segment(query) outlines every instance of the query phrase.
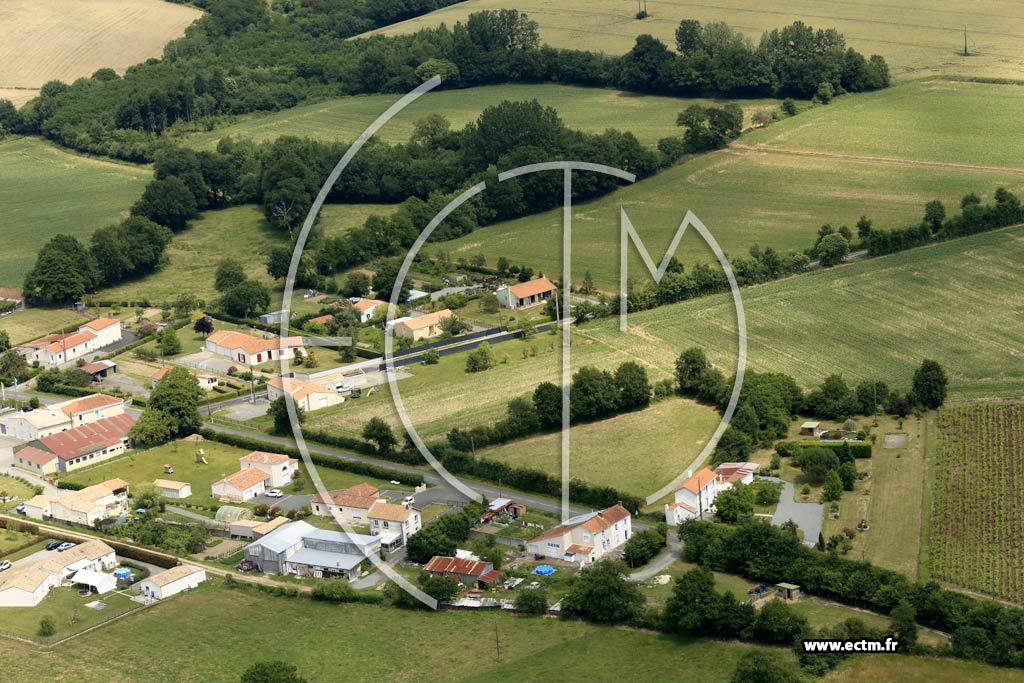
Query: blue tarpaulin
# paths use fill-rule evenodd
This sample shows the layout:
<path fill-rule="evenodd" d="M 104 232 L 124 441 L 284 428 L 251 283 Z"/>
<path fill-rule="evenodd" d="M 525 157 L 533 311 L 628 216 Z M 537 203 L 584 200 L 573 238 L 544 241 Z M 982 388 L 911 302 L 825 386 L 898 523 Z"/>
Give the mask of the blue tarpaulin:
<path fill-rule="evenodd" d="M 538 575 L 545 576 L 549 576 L 558 571 L 553 567 L 549 565 L 539 565 L 534 569 L 532 573 Z"/>

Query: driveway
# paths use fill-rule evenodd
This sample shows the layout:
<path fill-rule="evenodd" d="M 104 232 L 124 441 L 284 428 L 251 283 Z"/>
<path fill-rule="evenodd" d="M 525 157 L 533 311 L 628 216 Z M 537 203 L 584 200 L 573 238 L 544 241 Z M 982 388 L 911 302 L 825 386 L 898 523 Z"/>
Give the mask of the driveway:
<path fill-rule="evenodd" d="M 783 489 L 778 506 L 772 520 L 772 525 L 780 526 L 790 520 L 796 523 L 804 535 L 804 545 L 811 547 L 815 546 L 822 529 L 823 507 L 822 503 L 800 502 L 795 501 L 795 489 L 792 483 L 783 480 Z M 782 481 L 776 478 L 772 477 L 764 479 L 771 481 Z"/>
<path fill-rule="evenodd" d="M 667 547 L 653 559 L 643 568 L 629 575 L 630 580 L 636 582 L 644 581 L 662 573 L 675 561 L 682 558 L 684 548 L 675 529 L 670 529 L 667 536 Z"/>

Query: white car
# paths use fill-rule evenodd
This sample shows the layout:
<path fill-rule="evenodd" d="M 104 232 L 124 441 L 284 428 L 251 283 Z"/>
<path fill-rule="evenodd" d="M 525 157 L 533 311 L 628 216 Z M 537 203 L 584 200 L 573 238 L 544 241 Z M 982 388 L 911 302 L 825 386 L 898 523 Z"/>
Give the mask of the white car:
<path fill-rule="evenodd" d="M 284 496 L 283 492 L 278 489 L 272 489 L 265 493 L 266 496 L 272 498 L 280 498 Z"/>
<path fill-rule="evenodd" d="M 2 560 L 4 561 L 0 561 L 0 571 L 4 571 L 8 569 L 12 566 L 11 562 L 7 560 Z"/>
<path fill-rule="evenodd" d="M 402 504 L 403 506 L 407 506 L 415 504 L 415 500 L 414 496 L 408 496 L 403 499 Z"/>

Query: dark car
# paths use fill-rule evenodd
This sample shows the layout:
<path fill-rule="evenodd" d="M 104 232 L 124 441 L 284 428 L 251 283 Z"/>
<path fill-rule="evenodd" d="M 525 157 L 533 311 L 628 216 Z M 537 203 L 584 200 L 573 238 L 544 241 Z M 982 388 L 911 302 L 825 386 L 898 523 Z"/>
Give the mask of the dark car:
<path fill-rule="evenodd" d="M 55 540 L 46 544 L 45 550 L 49 551 L 54 550 L 64 542 L 59 540 Z"/>

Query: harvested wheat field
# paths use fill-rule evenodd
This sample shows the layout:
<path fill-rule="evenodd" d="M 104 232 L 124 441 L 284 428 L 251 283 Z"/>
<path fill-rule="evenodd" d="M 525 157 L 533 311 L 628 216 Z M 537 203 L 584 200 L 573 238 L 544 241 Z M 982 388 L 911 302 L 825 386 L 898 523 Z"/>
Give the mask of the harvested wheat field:
<path fill-rule="evenodd" d="M 202 13 L 193 8 L 160 0 L 4 0 L 0 5 L 0 97 L 24 101 L 46 82 L 55 79 L 70 83 L 80 77 L 91 75 L 100 68 L 109 67 L 121 72 L 129 66 L 161 55 L 164 44 L 180 35 Z"/>

